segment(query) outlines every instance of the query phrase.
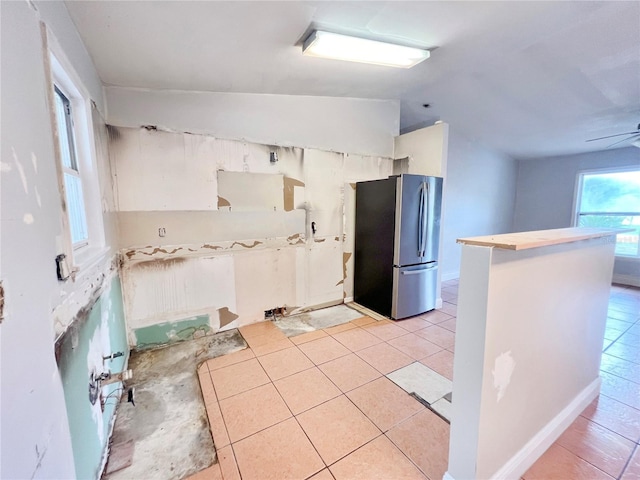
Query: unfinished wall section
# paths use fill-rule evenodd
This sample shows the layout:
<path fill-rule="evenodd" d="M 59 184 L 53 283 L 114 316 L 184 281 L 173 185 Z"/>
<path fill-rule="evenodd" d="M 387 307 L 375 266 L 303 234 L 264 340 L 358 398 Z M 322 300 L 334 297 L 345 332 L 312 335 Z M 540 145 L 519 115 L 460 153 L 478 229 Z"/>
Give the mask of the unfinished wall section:
<path fill-rule="evenodd" d="M 354 206 L 353 184 L 358 181 L 386 177 L 392 173 L 393 163 L 390 158 L 361 156 L 293 147 L 279 147 L 193 134 L 169 132 L 151 128 L 109 127 L 119 229 L 119 243 L 124 263 L 122 274 L 125 310 L 130 344 L 142 348 L 178 341 L 263 320 L 265 310 L 286 306 L 287 314 L 339 303 L 352 296 L 353 284 L 352 268 Z"/>

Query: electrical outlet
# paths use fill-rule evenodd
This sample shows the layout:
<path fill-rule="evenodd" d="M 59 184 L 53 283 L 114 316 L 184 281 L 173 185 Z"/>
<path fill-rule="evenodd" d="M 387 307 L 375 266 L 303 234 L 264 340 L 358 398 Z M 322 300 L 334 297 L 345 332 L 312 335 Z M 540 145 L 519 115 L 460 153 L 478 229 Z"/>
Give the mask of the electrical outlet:
<path fill-rule="evenodd" d="M 166 228 L 164 227 L 160 227 L 158 230 L 159 237 L 165 237 L 166 235 Z"/>

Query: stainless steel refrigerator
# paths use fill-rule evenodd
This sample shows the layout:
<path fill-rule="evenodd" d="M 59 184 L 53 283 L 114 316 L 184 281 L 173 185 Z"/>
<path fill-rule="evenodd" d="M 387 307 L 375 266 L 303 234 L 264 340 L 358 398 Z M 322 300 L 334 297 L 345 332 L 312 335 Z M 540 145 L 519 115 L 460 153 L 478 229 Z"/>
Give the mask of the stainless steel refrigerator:
<path fill-rule="evenodd" d="M 395 319 L 402 319 L 434 309 L 436 305 L 436 295 L 442 187 L 442 178 L 404 174 L 379 180 L 356 183 L 356 195 L 354 277 L 354 301 L 374 311 Z"/>

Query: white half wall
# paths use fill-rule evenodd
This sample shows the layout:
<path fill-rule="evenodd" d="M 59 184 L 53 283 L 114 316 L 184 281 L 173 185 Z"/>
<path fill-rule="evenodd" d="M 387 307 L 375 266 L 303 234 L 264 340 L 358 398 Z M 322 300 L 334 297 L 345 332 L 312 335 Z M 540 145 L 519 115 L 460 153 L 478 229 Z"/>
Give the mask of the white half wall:
<path fill-rule="evenodd" d="M 108 110 L 107 123 L 124 127 L 138 127 L 144 125 L 152 125 L 172 131 L 209 134 L 219 138 L 243 140 L 270 145 L 293 146 L 357 154 L 393 157 L 394 138 L 399 133 L 399 102 L 389 100 L 254 94 L 171 91 L 110 87 L 105 88 Z"/>
<path fill-rule="evenodd" d="M 533 160 L 519 161 L 516 202 L 514 216 L 514 231 L 523 231 L 570 227 L 572 223 L 574 198 L 577 175 L 580 171 L 610 168 L 614 168 L 640 165 L 640 149 L 629 147 L 618 149 Z M 617 257 L 614 266 L 614 281 L 640 286 L 640 261 Z"/>
<path fill-rule="evenodd" d="M 600 362 L 604 335 L 613 262 L 613 236 L 515 251 L 463 244 L 454 366 L 453 401 L 448 473 L 452 479 L 518 479 L 598 394 Z"/>
<path fill-rule="evenodd" d="M 504 154 L 489 150 L 478 144 L 467 139 L 451 127 L 449 135 L 449 147 L 443 201 L 441 255 L 441 268 L 442 281 L 459 277 L 461 253 L 460 245 L 456 244 L 456 238 L 511 232 L 514 205 L 517 170 L 517 162 Z"/>

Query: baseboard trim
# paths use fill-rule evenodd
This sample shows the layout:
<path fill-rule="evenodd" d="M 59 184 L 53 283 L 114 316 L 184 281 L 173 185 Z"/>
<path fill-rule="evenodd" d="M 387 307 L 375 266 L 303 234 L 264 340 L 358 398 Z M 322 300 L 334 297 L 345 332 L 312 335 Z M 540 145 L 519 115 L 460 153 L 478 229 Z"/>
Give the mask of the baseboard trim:
<path fill-rule="evenodd" d="M 578 394 L 567 406 L 542 429 L 491 478 L 494 479 L 507 479 L 520 478 L 557 439 L 571 424 L 580 414 L 599 394 L 601 382 L 600 376 Z"/>
<path fill-rule="evenodd" d="M 441 309 L 443 304 L 443 302 L 442 298 L 437 298 L 436 300 L 436 304 L 435 308 L 437 309 Z"/>
<path fill-rule="evenodd" d="M 599 376 L 578 394 L 571 402 L 542 429 L 493 475 L 490 479 L 509 479 L 520 478 L 557 439 L 598 395 L 600 390 L 601 380 Z M 443 475 L 443 480 L 457 480 L 448 471 Z"/>
<path fill-rule="evenodd" d="M 344 304 L 349 303 L 354 301 L 354 297 L 352 296 L 348 297 L 345 297 L 344 300 Z"/>
<path fill-rule="evenodd" d="M 640 278 L 633 276 L 629 275 L 613 274 L 612 279 L 613 283 L 626 285 L 640 287 Z"/>

